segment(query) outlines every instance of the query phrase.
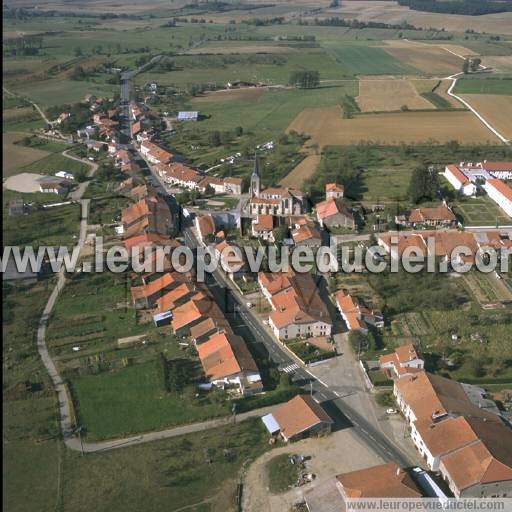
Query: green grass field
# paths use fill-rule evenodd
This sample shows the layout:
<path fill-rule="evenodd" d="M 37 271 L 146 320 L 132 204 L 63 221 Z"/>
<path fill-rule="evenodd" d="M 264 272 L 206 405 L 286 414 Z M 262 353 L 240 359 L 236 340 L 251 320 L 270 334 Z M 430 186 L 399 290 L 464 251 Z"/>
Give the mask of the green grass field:
<path fill-rule="evenodd" d="M 229 413 L 229 409 L 221 404 L 207 403 L 202 399 L 185 399 L 166 392 L 157 360 L 116 371 L 81 377 L 71 381 L 73 395 L 77 402 L 78 416 L 88 433 L 88 437 L 96 439 L 122 436 L 126 434 L 169 428 L 176 425 L 200 421 Z"/>
<path fill-rule="evenodd" d="M 87 165 L 67 157 L 59 153 L 54 153 L 28 165 L 23 169 L 25 172 L 29 172 L 45 174 L 54 174 L 58 171 L 63 170 L 71 172 L 71 173 L 79 171 L 86 171 L 89 169 Z"/>
<path fill-rule="evenodd" d="M 457 94 L 477 94 L 512 95 L 512 78 L 506 79 L 497 79 L 493 78 L 479 79 L 467 79 L 463 78 L 458 80 L 454 92 Z"/>
<path fill-rule="evenodd" d="M 306 90 L 290 89 L 283 90 L 277 89 L 267 91 L 255 102 L 228 102 L 216 103 L 190 102 L 195 108 L 199 108 L 201 113 L 211 118 L 201 121 L 200 126 L 206 128 L 224 130 L 233 129 L 240 124 L 244 129 L 264 132 L 267 140 L 283 131 L 298 113 L 308 107 L 319 107 L 339 104 L 344 94 L 356 95 L 358 91 L 357 82 L 353 82 L 345 82 L 341 85 Z"/>
<path fill-rule="evenodd" d="M 329 53 L 333 56 L 338 64 L 348 73 L 356 75 L 404 74 L 408 75 L 421 74 L 417 69 L 401 62 L 393 57 L 383 49 L 375 47 L 359 45 L 344 45 L 335 44 L 327 46 Z"/>

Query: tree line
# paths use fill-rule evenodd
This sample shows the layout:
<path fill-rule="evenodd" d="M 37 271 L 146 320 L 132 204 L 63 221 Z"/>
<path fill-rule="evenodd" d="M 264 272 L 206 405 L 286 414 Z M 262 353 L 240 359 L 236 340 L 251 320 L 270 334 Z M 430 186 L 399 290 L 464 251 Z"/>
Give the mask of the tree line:
<path fill-rule="evenodd" d="M 398 0 L 398 5 L 406 6 L 414 10 L 439 13 L 469 15 L 480 15 L 492 13 L 508 12 L 512 11 L 512 2 L 508 1 L 470 0 L 445 0 L 441 1 L 433 0 Z"/>

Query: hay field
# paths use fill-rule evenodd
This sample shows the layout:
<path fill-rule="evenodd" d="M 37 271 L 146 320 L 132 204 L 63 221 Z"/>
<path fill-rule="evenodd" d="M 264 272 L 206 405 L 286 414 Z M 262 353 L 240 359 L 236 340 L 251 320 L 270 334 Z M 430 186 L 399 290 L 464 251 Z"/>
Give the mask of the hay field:
<path fill-rule="evenodd" d="M 50 153 L 43 150 L 14 144 L 28 135 L 27 133 L 13 132 L 3 134 L 3 177 L 11 176 L 17 173 L 22 168 L 49 155 Z"/>
<path fill-rule="evenodd" d="M 394 111 L 398 110 L 405 105 L 410 109 L 430 109 L 435 108 L 431 103 L 421 96 L 409 80 L 394 79 L 396 80 L 361 80 L 359 83 L 359 95 L 356 99 L 359 106 L 362 112 L 387 111 Z"/>
<path fill-rule="evenodd" d="M 314 174 L 321 160 L 321 154 L 311 154 L 304 159 L 289 173 L 281 180 L 280 185 L 287 187 L 300 187 L 305 180 Z"/>
<path fill-rule="evenodd" d="M 430 13 L 411 10 L 407 7 L 401 6 L 394 2 L 382 0 L 373 1 L 367 0 L 343 0 L 341 8 L 326 11 L 325 17 L 336 15 L 346 18 L 358 19 L 364 21 L 371 21 L 398 24 L 405 21 L 417 27 L 444 29 L 451 31 L 463 32 L 467 29 L 472 29 L 478 32 L 512 35 L 512 12 L 483 15 L 479 16 L 457 15 L 448 15 L 440 13 Z"/>
<path fill-rule="evenodd" d="M 483 94 L 469 94 L 461 96 L 482 115 L 485 119 L 507 139 L 512 139 L 512 96 Z"/>
<path fill-rule="evenodd" d="M 506 73 L 512 72 L 512 56 L 487 56 L 482 59 L 483 65 L 493 68 L 495 72 L 499 72 Z"/>
<path fill-rule="evenodd" d="M 204 95 L 196 97 L 192 100 L 194 103 L 227 102 L 257 102 L 269 88 L 263 87 L 247 87 L 247 88 L 213 91 L 204 93 Z"/>
<path fill-rule="evenodd" d="M 462 59 L 451 53 L 439 46 L 419 43 L 413 43 L 399 40 L 397 41 L 385 41 L 385 46 L 381 47 L 391 55 L 406 64 L 413 66 L 427 74 L 447 74 L 454 73 L 461 70 L 462 64 Z"/>
<path fill-rule="evenodd" d="M 293 130 L 309 134 L 311 138 L 307 141 L 309 146 L 316 144 L 320 147 L 327 145 L 336 145 L 355 144 L 362 141 L 386 144 L 419 143 L 431 140 L 442 143 L 457 139 L 460 143 L 473 144 L 480 144 L 488 142 L 495 144 L 500 143 L 499 139 L 491 132 L 470 111 L 441 111 L 393 113 L 385 114 L 370 114 L 358 116 L 352 119 L 343 119 L 341 108 L 337 106 L 318 108 L 308 108 L 299 113 L 289 125 L 287 131 Z"/>

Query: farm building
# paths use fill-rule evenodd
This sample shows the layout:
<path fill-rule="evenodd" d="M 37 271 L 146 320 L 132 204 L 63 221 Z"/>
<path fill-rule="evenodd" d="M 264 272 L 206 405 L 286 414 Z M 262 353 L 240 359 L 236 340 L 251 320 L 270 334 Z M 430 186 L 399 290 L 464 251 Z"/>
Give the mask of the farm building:
<path fill-rule="evenodd" d="M 503 181 L 493 178 L 486 181 L 484 188 L 487 193 L 492 200 L 496 202 L 501 209 L 509 216 L 512 217 L 512 188 Z"/>
<path fill-rule="evenodd" d="M 262 420 L 269 433 L 273 436 L 278 436 L 286 442 L 295 441 L 311 435 L 324 435 L 330 433 L 332 427 L 333 421 L 321 406 L 310 395 L 298 395 L 289 401 L 277 407 L 270 413 L 262 417 Z"/>
<path fill-rule="evenodd" d="M 178 113 L 178 121 L 196 121 L 198 120 L 199 112 L 195 111 L 181 111 L 179 112 Z"/>
<path fill-rule="evenodd" d="M 466 196 L 472 196 L 476 194 L 477 187 L 473 184 L 461 170 L 455 165 L 447 165 L 443 174 L 450 184 L 454 187 L 456 191 Z"/>
<path fill-rule="evenodd" d="M 65 194 L 68 190 L 68 185 L 66 182 L 67 180 L 51 176 L 46 176 L 38 180 L 40 185 L 39 187 L 41 192 L 46 193 Z"/>

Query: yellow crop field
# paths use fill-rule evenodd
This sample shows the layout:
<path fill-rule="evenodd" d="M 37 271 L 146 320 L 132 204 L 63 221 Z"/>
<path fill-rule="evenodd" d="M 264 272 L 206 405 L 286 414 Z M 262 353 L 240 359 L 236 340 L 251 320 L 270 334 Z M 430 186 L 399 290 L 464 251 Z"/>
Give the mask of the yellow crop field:
<path fill-rule="evenodd" d="M 496 129 L 507 139 L 512 139 L 512 96 L 502 95 L 478 94 L 461 95 L 477 111 Z"/>

